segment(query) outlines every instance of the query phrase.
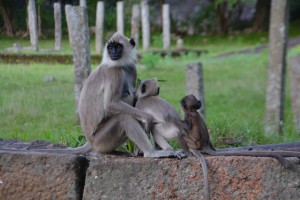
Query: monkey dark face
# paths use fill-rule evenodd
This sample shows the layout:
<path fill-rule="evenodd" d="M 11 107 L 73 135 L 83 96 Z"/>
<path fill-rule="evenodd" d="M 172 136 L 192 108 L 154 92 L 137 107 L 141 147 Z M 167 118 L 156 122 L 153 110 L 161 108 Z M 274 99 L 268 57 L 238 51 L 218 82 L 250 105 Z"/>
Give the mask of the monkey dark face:
<path fill-rule="evenodd" d="M 160 89 L 158 85 L 157 84 L 157 80 L 155 79 L 149 79 L 147 80 L 141 81 L 140 85 L 137 90 L 137 95 L 138 97 L 155 96 L 159 95 Z"/>
<path fill-rule="evenodd" d="M 112 40 L 113 41 L 108 41 L 107 48 L 109 55 L 111 59 L 111 60 L 115 61 L 120 59 L 122 56 L 123 51 L 124 47 L 124 46 L 121 42 Z M 129 41 L 130 45 L 133 47 L 135 47 L 135 41 L 131 38 Z"/>
<path fill-rule="evenodd" d="M 122 56 L 123 49 L 123 45 L 121 43 L 113 41 L 112 41 L 108 43 L 107 48 L 109 54 L 111 59 L 112 60 L 114 61 L 120 59 Z"/>
<path fill-rule="evenodd" d="M 188 110 L 192 111 L 195 110 L 195 111 L 201 108 L 201 101 L 197 100 L 197 98 L 193 95 L 188 95 L 186 96 L 182 99 L 180 103 L 181 103 L 181 105 L 184 110 Z"/>

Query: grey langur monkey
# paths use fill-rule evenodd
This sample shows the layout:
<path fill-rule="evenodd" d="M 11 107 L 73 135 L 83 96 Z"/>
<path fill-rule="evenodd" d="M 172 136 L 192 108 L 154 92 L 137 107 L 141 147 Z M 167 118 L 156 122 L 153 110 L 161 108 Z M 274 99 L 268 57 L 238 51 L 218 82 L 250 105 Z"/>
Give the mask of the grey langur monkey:
<path fill-rule="evenodd" d="M 178 138 L 179 132 L 184 131 L 185 124 L 183 122 L 180 118 L 174 107 L 165 100 L 158 96 L 160 89 L 157 83 L 157 79 L 153 78 L 155 79 L 150 79 L 141 81 L 140 85 L 137 90 L 137 97 L 136 108 L 137 108 L 153 116 L 156 121 L 156 123 L 151 127 L 151 131 L 155 142 L 161 149 L 166 150 L 173 150 L 172 146 L 167 142 Z"/>
<path fill-rule="evenodd" d="M 183 157 L 184 153 L 177 151 L 158 151 L 154 149 L 144 129 L 148 129 L 154 123 L 154 118 L 147 113 L 133 107 L 136 89 L 135 87 L 137 74 L 135 64 L 136 60 L 135 43 L 133 39 L 129 39 L 119 33 L 115 33 L 107 43 L 106 43 L 102 61 L 100 65 L 88 78 L 84 85 L 80 96 L 79 105 L 79 113 L 83 131 L 88 141 L 97 152 L 103 153 L 107 153 L 111 152 L 117 148 L 128 139 L 132 140 L 140 149 L 144 153 L 144 157 Z"/>
<path fill-rule="evenodd" d="M 181 105 L 183 109 L 185 116 L 185 121 L 188 127 L 187 131 L 188 135 L 181 135 L 179 138 L 181 144 L 183 144 L 183 149 L 192 151 L 195 154 L 205 153 L 210 155 L 219 156 L 241 156 L 264 157 L 271 157 L 276 159 L 286 168 L 290 169 L 295 170 L 294 166 L 286 159 L 283 157 L 300 157 L 300 152 L 292 151 L 280 151 L 282 150 L 276 151 L 277 150 L 271 151 L 264 150 L 254 151 L 245 151 L 237 150 L 239 151 L 232 150 L 228 151 L 216 150 L 212 144 L 210 140 L 208 131 L 206 126 L 203 120 L 197 111 L 201 106 L 201 102 L 198 101 L 194 95 L 186 95 L 181 101 Z"/>

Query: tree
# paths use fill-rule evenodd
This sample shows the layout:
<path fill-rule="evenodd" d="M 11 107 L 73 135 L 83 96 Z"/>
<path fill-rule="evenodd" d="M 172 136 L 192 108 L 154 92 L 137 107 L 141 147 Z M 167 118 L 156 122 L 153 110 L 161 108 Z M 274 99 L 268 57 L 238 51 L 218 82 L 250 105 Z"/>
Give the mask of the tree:
<path fill-rule="evenodd" d="M 227 34 L 231 23 L 233 14 L 237 11 L 238 12 L 240 12 L 240 3 L 244 0 L 214 0 L 213 3 L 216 10 L 216 16 L 217 34 L 219 35 L 223 35 Z"/>
<path fill-rule="evenodd" d="M 0 0 L 0 10 L 3 21 L 4 22 L 5 34 L 10 37 L 14 36 L 14 29 L 12 21 L 11 12 L 10 8 L 8 4 L 2 0 Z"/>
<path fill-rule="evenodd" d="M 257 0 L 256 5 L 256 10 L 255 14 L 253 18 L 252 25 L 252 30 L 253 32 L 257 32 L 262 31 L 265 27 L 269 27 L 265 25 L 268 23 L 269 16 L 270 14 L 271 0 Z"/>

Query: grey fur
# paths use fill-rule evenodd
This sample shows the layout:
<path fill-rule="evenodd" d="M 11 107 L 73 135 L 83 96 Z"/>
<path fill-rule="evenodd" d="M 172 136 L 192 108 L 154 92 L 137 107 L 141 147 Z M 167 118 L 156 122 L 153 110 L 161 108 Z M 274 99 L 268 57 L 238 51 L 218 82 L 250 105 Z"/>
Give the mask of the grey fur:
<path fill-rule="evenodd" d="M 117 148 L 129 138 L 143 151 L 145 157 L 182 157 L 183 155 L 178 152 L 170 151 L 156 151 L 150 142 L 144 130 L 149 128 L 153 121 L 153 117 L 147 113 L 133 107 L 135 94 L 136 72 L 135 61 L 136 63 L 136 56 L 134 48 L 130 43 L 128 38 L 116 32 L 112 37 L 110 41 L 117 41 L 123 45 L 122 57 L 118 60 L 114 61 L 110 59 L 106 44 L 101 65 L 90 75 L 83 87 L 79 103 L 79 112 L 82 128 L 87 140 L 91 143 L 94 150 L 101 153 L 109 153 Z"/>
<path fill-rule="evenodd" d="M 168 141 L 172 140 L 177 139 L 180 132 L 183 131 L 184 124 L 181 120 L 179 116 L 174 107 L 162 98 L 158 96 L 159 90 L 158 84 L 156 79 L 149 79 L 141 82 L 140 86 L 137 90 L 137 97 L 136 108 L 137 108 L 153 116 L 156 122 L 153 126 L 151 130 L 156 144 L 164 150 L 172 150 L 172 148 L 169 144 Z M 146 87 L 145 93 L 142 91 L 142 87 Z"/>

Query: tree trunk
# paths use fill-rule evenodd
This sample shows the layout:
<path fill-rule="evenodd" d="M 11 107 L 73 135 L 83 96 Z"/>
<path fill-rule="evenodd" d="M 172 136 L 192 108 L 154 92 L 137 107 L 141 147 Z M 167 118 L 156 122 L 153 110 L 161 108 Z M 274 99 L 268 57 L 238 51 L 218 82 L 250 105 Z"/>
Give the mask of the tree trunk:
<path fill-rule="evenodd" d="M 227 10 L 228 4 L 225 0 L 225 2 L 219 3 L 217 6 L 216 18 L 217 30 L 217 34 L 220 35 L 224 35 L 228 32 L 229 20 L 228 16 L 227 15 Z"/>
<path fill-rule="evenodd" d="M 256 4 L 256 10 L 255 14 L 253 18 L 252 24 L 252 28 L 253 32 L 258 32 L 263 30 L 266 26 L 267 20 L 270 14 L 271 0 L 258 0 Z"/>
<path fill-rule="evenodd" d="M 37 4 L 37 8 L 38 22 L 38 34 L 41 38 L 43 36 L 42 31 L 42 24 L 41 15 L 41 11 L 40 7 L 41 7 L 39 3 Z"/>
<path fill-rule="evenodd" d="M 4 22 L 5 32 L 6 30 L 6 35 L 10 37 L 14 36 L 13 25 L 11 20 L 12 18 L 10 16 L 9 8 L 4 5 L 2 1 L 3 0 L 0 0 L 0 11 Z"/>

